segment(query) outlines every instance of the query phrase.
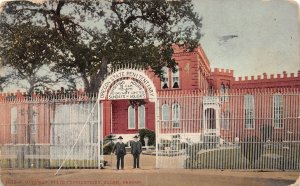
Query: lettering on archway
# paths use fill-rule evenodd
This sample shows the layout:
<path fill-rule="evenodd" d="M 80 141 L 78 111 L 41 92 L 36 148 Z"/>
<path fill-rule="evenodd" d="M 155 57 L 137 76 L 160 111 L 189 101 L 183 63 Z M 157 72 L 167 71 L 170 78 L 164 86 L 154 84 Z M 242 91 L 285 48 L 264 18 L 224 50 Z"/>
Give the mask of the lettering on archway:
<path fill-rule="evenodd" d="M 149 77 L 143 72 L 135 70 L 129 69 L 123 69 L 125 70 L 120 70 L 112 74 L 105 79 L 101 86 L 99 90 L 98 99 L 101 100 L 110 100 L 133 99 L 147 99 L 147 98 L 151 101 L 155 101 L 157 95 L 155 87 L 153 83 Z"/>

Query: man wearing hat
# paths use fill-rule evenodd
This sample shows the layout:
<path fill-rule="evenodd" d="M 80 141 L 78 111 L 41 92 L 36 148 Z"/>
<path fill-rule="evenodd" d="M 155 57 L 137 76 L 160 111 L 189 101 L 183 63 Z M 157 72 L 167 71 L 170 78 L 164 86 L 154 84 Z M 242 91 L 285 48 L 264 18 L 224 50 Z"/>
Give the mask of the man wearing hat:
<path fill-rule="evenodd" d="M 124 169 L 124 157 L 126 154 L 125 143 L 124 145 L 122 136 L 119 136 L 118 140 L 119 140 L 115 145 L 112 152 L 113 153 L 115 152 L 116 157 L 117 155 L 117 167 L 118 171 L 120 167 L 120 160 L 121 162 L 121 169 Z"/>
<path fill-rule="evenodd" d="M 134 136 L 134 140 L 131 144 L 131 153 L 133 156 L 133 166 L 134 170 L 136 168 L 140 168 L 139 165 L 139 160 L 140 154 L 142 151 L 142 144 L 139 140 L 138 142 L 138 136 Z"/>

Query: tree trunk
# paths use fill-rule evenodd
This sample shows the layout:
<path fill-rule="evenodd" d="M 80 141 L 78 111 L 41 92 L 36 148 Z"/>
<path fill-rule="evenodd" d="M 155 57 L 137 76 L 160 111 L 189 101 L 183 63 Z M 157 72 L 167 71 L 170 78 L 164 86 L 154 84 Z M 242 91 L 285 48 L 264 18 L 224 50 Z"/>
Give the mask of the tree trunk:
<path fill-rule="evenodd" d="M 98 92 L 102 82 L 106 76 L 108 72 L 107 68 L 107 64 L 108 64 L 107 58 L 103 57 L 101 63 L 100 67 L 96 74 L 90 76 L 90 81 L 86 75 L 83 75 L 82 78 L 84 84 L 85 92 L 88 93 L 96 93 Z"/>

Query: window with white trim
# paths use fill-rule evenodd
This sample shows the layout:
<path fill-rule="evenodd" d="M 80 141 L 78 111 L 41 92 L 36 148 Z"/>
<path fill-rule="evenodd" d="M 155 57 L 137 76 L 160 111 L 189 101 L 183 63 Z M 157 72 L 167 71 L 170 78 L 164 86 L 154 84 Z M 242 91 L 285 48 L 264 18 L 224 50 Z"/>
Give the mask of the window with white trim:
<path fill-rule="evenodd" d="M 177 103 L 176 103 L 172 105 L 172 126 L 173 128 L 177 128 L 180 127 L 180 122 L 179 124 L 180 116 L 180 105 Z"/>
<path fill-rule="evenodd" d="M 222 111 L 221 118 L 221 123 L 222 129 L 228 130 L 230 127 L 230 115 L 229 111 L 224 111 L 223 113 Z"/>
<path fill-rule="evenodd" d="M 18 119 L 17 114 L 17 107 L 12 107 L 11 110 L 11 134 L 16 134 L 17 130 L 17 117 Z"/>
<path fill-rule="evenodd" d="M 224 85 L 224 83 L 221 83 L 220 90 L 220 94 L 221 94 L 220 98 L 222 102 L 228 102 L 229 100 L 229 94 L 228 96 L 229 90 L 229 85 L 228 84 Z"/>
<path fill-rule="evenodd" d="M 170 115 L 169 106 L 168 104 L 163 104 L 162 107 L 162 127 L 167 127 L 170 119 Z"/>
<path fill-rule="evenodd" d="M 177 65 L 176 67 L 176 72 L 172 72 L 172 88 L 179 88 L 180 87 L 180 83 L 179 78 L 180 77 L 179 74 L 179 69 Z"/>
<path fill-rule="evenodd" d="M 254 123 L 255 125 L 254 120 L 255 117 L 254 112 L 254 96 L 252 95 L 245 95 L 244 98 L 244 117 L 245 129 L 254 129 Z"/>
<path fill-rule="evenodd" d="M 167 67 L 163 67 L 162 70 L 163 71 L 162 74 L 163 72 L 162 76 L 161 87 L 162 89 L 166 89 L 169 88 L 169 69 Z"/>
<path fill-rule="evenodd" d="M 131 104 L 128 108 L 128 129 L 133 129 L 137 128 L 134 126 L 136 126 L 135 119 L 135 109 Z"/>
<path fill-rule="evenodd" d="M 145 107 L 144 105 L 140 105 L 138 108 L 138 128 L 140 129 L 144 129 L 145 127 Z"/>
<path fill-rule="evenodd" d="M 277 94 L 273 95 L 273 119 L 274 127 L 277 128 L 283 128 L 283 96 L 280 94 Z"/>

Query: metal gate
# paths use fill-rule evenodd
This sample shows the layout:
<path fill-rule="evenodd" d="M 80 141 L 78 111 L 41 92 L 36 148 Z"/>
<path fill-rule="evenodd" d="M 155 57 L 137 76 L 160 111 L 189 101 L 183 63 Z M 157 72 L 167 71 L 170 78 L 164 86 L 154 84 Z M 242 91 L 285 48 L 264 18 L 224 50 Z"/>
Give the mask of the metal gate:
<path fill-rule="evenodd" d="M 165 94 L 161 93 L 158 99 L 159 104 L 158 111 L 160 115 L 157 122 L 156 134 L 157 134 L 156 145 L 157 155 L 156 164 L 157 168 L 220 169 L 265 169 L 300 170 L 300 94 L 296 91 L 282 91 L 253 91 L 249 92 L 245 91 L 238 91 L 227 94 L 219 94 L 211 95 L 198 92 L 182 92 L 176 91 Z"/>
<path fill-rule="evenodd" d="M 2 168 L 92 168 L 98 168 L 102 154 L 101 147 L 101 132 L 98 122 L 98 118 L 100 111 L 98 107 L 96 94 L 73 93 L 67 94 L 37 95 L 36 97 L 12 96 L 6 96 L 0 102 L 0 110 L 1 114 L 0 127 L 0 155 L 1 159 L 0 163 Z"/>

